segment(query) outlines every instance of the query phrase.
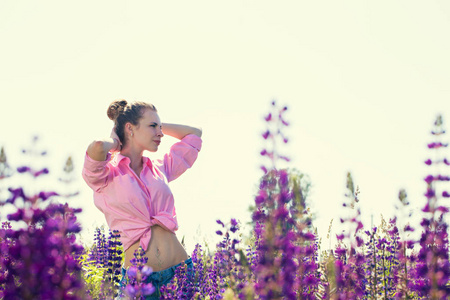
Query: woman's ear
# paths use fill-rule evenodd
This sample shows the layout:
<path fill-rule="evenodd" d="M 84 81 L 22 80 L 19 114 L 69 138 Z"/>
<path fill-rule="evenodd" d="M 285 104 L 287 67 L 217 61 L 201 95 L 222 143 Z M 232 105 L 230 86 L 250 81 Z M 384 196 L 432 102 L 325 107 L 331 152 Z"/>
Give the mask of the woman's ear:
<path fill-rule="evenodd" d="M 125 129 L 125 134 L 128 135 L 133 136 L 133 128 L 132 124 L 128 122 L 129 123 L 126 123 L 124 127 Z"/>

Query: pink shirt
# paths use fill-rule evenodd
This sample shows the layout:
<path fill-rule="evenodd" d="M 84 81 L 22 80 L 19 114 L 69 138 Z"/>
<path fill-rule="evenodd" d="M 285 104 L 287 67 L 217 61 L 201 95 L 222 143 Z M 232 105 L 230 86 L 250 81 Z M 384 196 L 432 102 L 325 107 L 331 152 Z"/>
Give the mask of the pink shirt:
<path fill-rule="evenodd" d="M 174 204 L 174 197 L 168 185 L 169 182 L 177 178 L 193 165 L 201 148 L 202 142 L 201 138 L 190 133 L 171 147 L 169 153 L 165 154 L 163 160 L 152 160 L 147 157 L 143 156 L 143 168 L 139 178 L 131 168 L 129 158 L 118 153 L 112 160 L 109 152 L 105 161 L 97 161 L 90 158 L 86 152 L 82 175 L 84 179 L 94 192 L 94 202 L 97 208 L 104 213 L 107 223 L 111 230 L 119 230 L 124 250 L 128 249 L 131 245 L 140 239 L 140 245 L 146 251 L 151 237 L 151 226 L 157 224 L 172 232 L 178 230 L 178 224 Z"/>

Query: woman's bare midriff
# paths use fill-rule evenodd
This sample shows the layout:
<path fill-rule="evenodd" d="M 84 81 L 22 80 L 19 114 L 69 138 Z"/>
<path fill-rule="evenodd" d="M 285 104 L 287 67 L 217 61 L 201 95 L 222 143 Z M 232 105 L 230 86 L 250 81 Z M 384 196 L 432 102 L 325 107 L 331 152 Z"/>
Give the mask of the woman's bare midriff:
<path fill-rule="evenodd" d="M 155 272 L 163 270 L 178 264 L 186 260 L 188 256 L 185 250 L 177 238 L 175 234 L 157 225 L 151 226 L 151 237 L 145 256 L 148 258 L 147 265 L 151 267 Z M 125 251 L 125 268 L 131 266 L 130 260 L 134 258 L 134 251 L 139 248 L 139 241 L 138 241 Z"/>

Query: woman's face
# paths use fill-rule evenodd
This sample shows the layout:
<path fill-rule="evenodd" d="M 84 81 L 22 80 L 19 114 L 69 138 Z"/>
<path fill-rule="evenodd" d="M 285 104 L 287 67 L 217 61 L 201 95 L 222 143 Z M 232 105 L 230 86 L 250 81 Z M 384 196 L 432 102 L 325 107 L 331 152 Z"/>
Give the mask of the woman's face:
<path fill-rule="evenodd" d="M 141 150 L 146 150 L 152 152 L 156 152 L 163 136 L 164 136 L 161 129 L 162 126 L 158 113 L 149 109 L 146 109 L 143 114 L 138 126 L 132 126 L 133 135 L 131 139 L 132 144 L 137 147 Z"/>

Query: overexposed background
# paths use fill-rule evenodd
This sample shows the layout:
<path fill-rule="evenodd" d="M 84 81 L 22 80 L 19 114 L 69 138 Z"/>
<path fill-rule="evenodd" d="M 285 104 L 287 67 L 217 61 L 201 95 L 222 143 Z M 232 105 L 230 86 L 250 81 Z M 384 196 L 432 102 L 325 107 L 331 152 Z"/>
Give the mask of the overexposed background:
<path fill-rule="evenodd" d="M 428 158 L 427 143 L 431 141 L 430 130 L 437 114 L 442 113 L 445 121 L 450 117 L 450 3 L 446 1 L 285 1 L 74 1 L 28 1 L 0 1 L 0 146 L 4 146 L 10 165 L 17 166 L 29 161 L 20 153 L 34 134 L 41 137 L 39 144 L 50 153 L 44 159 L 29 162 L 49 166 L 55 178 L 61 174 L 65 160 L 70 155 L 74 159 L 76 179 L 69 189 L 80 190 L 80 196 L 72 199 L 71 204 L 84 210 L 80 217 L 84 229 L 82 236 L 87 240 L 91 239 L 94 227 L 104 224 L 104 216 L 93 206 L 92 195 L 80 176 L 86 147 L 94 139 L 109 136 L 112 124 L 105 114 L 109 103 L 118 98 L 152 102 L 158 109 L 162 121 L 187 124 L 203 127 L 203 148 L 194 167 L 172 184 L 180 224 L 179 239 L 184 235 L 188 249 L 193 249 L 194 243 L 213 239 L 217 219 L 239 218 L 243 223 L 250 221 L 248 206 L 252 204 L 262 160 L 258 154 L 264 145 L 260 135 L 265 129 L 263 120 L 272 100 L 289 107 L 286 117 L 292 124 L 286 131 L 291 140 L 284 150 L 292 159 L 292 166 L 309 175 L 313 184 L 310 200 L 320 235 L 325 235 L 332 218 L 337 229 L 338 217 L 345 213 L 340 206 L 344 200 L 346 171 L 351 171 L 360 191 L 361 206 L 365 225 L 378 224 L 381 213 L 387 218 L 393 215 L 399 188 L 406 188 L 417 219 L 424 203 L 425 175 L 430 171 L 422 162 Z M 6 185 L 28 184 L 29 178 L 22 176 L 2 181 L 4 195 Z M 158 157 L 175 141 L 170 138 L 164 138 Z M 0 215 L 4 220 L 5 210 Z"/>

